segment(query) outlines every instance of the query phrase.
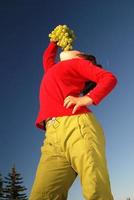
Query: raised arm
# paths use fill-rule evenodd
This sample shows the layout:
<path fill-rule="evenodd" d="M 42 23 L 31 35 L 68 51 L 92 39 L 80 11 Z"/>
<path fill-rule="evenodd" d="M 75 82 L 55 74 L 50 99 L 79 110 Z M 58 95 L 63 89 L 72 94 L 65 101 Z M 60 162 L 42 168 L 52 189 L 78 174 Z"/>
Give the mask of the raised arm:
<path fill-rule="evenodd" d="M 57 42 L 50 42 L 46 50 L 44 51 L 43 56 L 43 67 L 45 72 L 47 72 L 48 69 L 52 67 L 55 63 L 55 60 L 58 47 L 56 43 Z"/>
<path fill-rule="evenodd" d="M 88 61 L 84 60 L 82 61 L 80 60 L 78 65 L 79 66 L 75 68 L 81 77 L 82 76 L 86 81 L 90 80 L 96 82 L 97 84 L 90 92 L 85 95 L 88 96 L 93 100 L 93 104 L 97 105 L 98 104 L 100 103 L 102 99 L 110 93 L 117 83 L 117 78 L 110 72 L 104 69 L 100 68 Z"/>

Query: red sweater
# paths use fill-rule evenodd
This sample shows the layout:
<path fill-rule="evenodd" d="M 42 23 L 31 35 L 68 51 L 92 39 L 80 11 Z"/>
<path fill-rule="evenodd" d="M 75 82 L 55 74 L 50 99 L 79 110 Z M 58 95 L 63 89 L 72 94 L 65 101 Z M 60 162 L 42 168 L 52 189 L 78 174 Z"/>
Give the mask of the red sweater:
<path fill-rule="evenodd" d="M 84 88 L 85 82 L 90 80 L 97 83 L 96 87 L 90 91 L 87 95 L 92 99 L 95 105 L 99 104 L 104 97 L 109 94 L 116 84 L 117 80 L 115 76 L 110 72 L 104 69 L 100 68 L 93 64 L 89 61 L 82 58 L 75 58 L 67 60 L 61 61 L 55 63 L 55 59 L 58 47 L 55 42 L 50 42 L 48 47 L 45 51 L 43 55 L 43 62 L 44 74 L 41 82 L 40 87 L 39 97 L 40 107 L 37 118 L 35 123 L 36 127 L 44 130 L 44 127 L 42 121 L 50 117 L 67 116 L 74 115 L 87 112 L 93 112 L 85 106 L 81 106 L 74 114 L 72 112 L 74 105 L 73 105 L 68 108 L 66 108 L 63 106 L 65 98 L 70 95 L 73 96 L 80 96 L 80 91 Z"/>

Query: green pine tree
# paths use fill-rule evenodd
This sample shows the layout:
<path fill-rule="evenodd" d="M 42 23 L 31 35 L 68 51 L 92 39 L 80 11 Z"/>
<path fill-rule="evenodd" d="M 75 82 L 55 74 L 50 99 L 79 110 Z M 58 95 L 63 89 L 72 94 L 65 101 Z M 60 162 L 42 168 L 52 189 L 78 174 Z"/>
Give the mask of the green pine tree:
<path fill-rule="evenodd" d="M 23 186 L 20 185 L 23 183 L 21 175 L 18 173 L 16 171 L 15 165 L 13 165 L 11 172 L 12 173 L 8 173 L 8 177 L 5 177 L 6 181 L 3 182 L 6 184 L 6 185 L 4 189 L 4 193 L 5 195 L 4 199 L 9 200 L 26 200 L 28 199 L 26 194 L 25 193 L 21 193 L 26 190 L 28 189 Z"/>
<path fill-rule="evenodd" d="M 0 174 L 0 200 L 3 200 L 4 198 L 4 194 L 3 189 L 4 191 L 3 184 L 3 180 L 1 172 Z"/>

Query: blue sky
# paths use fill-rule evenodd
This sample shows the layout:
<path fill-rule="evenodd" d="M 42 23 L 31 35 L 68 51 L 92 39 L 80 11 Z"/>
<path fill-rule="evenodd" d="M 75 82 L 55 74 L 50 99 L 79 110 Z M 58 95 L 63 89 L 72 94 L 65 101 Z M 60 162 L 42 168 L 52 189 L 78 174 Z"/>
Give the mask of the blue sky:
<path fill-rule="evenodd" d="M 113 72 L 118 77 L 118 86 L 97 106 L 90 107 L 101 123 L 105 131 L 107 159 L 109 169 L 112 191 L 116 200 L 124 200 L 129 196 L 134 198 L 134 157 L 132 156 L 134 151 L 134 132 L 133 134 L 134 126 L 133 115 L 134 111 L 133 107 L 134 97 L 134 77 L 134 61 L 133 57 L 134 47 L 134 14 L 133 10 L 134 4 L 133 0 L 104 0 L 64 1 L 58 0 L 54 2 L 46 0 L 17 0 L 8 1 L 0 0 L 0 17 L 1 31 L 0 44 L 1 48 L 0 59 L 0 89 L 1 93 L 0 104 L 0 171 L 5 177 L 15 162 L 16 168 L 23 176 L 24 184 L 28 189 L 27 193 L 29 194 L 33 183 L 37 165 L 40 157 L 40 150 L 44 137 L 44 132 L 36 128 L 34 124 L 38 113 L 39 105 L 39 86 L 43 75 L 42 60 L 42 53 L 49 43 L 48 35 L 54 27 L 60 24 L 66 24 L 75 31 L 77 38 L 74 44 L 74 48 L 87 53 L 91 53 L 97 57 L 98 62 L 102 64 L 105 68 Z M 79 178 L 77 178 L 70 190 L 68 200 L 83 200 Z"/>

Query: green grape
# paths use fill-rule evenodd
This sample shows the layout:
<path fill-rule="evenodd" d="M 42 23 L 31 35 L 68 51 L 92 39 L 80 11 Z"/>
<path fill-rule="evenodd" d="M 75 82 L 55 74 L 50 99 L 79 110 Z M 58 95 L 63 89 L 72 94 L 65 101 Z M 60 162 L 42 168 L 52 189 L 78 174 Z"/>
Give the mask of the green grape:
<path fill-rule="evenodd" d="M 59 36 L 59 32 L 60 33 L 58 30 L 55 34 L 57 36 Z"/>
<path fill-rule="evenodd" d="M 65 33 L 60 33 L 59 37 L 59 41 L 60 40 L 63 38 L 64 34 Z"/>
<path fill-rule="evenodd" d="M 60 30 L 56 30 L 55 33 L 57 36 L 60 32 Z"/>
<path fill-rule="evenodd" d="M 62 31 L 62 29 L 59 30 L 59 35 L 62 34 L 60 35 L 64 34 Z"/>
<path fill-rule="evenodd" d="M 59 25 L 55 27 L 54 30 L 56 30 L 60 28 L 60 25 Z"/>
<path fill-rule="evenodd" d="M 58 43 L 56 44 L 61 47 L 64 51 L 71 50 L 73 48 L 72 45 L 73 41 L 76 37 L 73 30 L 71 30 L 68 26 L 64 24 L 65 25 L 59 25 L 55 27 L 49 35 L 50 39 L 50 41 L 54 41 Z"/>
<path fill-rule="evenodd" d="M 59 28 L 59 26 L 58 26 L 54 28 L 54 30 L 58 30 Z"/>
<path fill-rule="evenodd" d="M 64 33 L 62 30 L 60 34 L 61 35 L 62 35 L 63 37 Z"/>
<path fill-rule="evenodd" d="M 64 45 L 64 41 L 61 41 L 60 43 L 63 48 Z"/>
<path fill-rule="evenodd" d="M 63 28 L 62 31 L 64 33 L 67 31 Z"/>
<path fill-rule="evenodd" d="M 62 25 L 58 25 L 57 28 L 61 29 L 62 27 Z"/>
<path fill-rule="evenodd" d="M 70 50 L 74 49 L 73 48 L 71 44 L 70 46 Z"/>
<path fill-rule="evenodd" d="M 53 34 L 56 35 L 57 30 L 56 32 L 55 30 Z"/>
<path fill-rule="evenodd" d="M 62 46 L 62 44 L 60 40 L 59 45 L 61 48 Z"/>
<path fill-rule="evenodd" d="M 51 37 L 52 38 L 56 41 L 58 40 L 58 36 L 57 38 L 56 34 L 53 33 Z"/>
<path fill-rule="evenodd" d="M 63 25 L 63 28 L 68 28 L 67 25 Z"/>
<path fill-rule="evenodd" d="M 72 37 L 71 39 L 70 37 L 68 40 L 68 43 L 72 43 L 73 41 Z"/>
<path fill-rule="evenodd" d="M 59 38 L 60 41 L 62 37 L 64 37 L 60 34 L 58 38 Z"/>
<path fill-rule="evenodd" d="M 68 51 L 70 48 L 68 45 L 64 48 L 64 51 Z"/>
<path fill-rule="evenodd" d="M 68 43 L 68 38 L 65 38 L 65 42 Z"/>
<path fill-rule="evenodd" d="M 64 34 L 67 38 L 69 35 L 69 33 L 67 32 Z"/>
<path fill-rule="evenodd" d="M 55 37 L 55 33 L 53 33 L 55 32 L 51 33 L 51 37 Z"/>
<path fill-rule="evenodd" d="M 59 40 L 57 43 L 58 47 L 60 44 Z"/>
<path fill-rule="evenodd" d="M 63 34 L 62 40 L 66 40 L 66 36 L 64 35 Z"/>
<path fill-rule="evenodd" d="M 60 30 L 62 30 L 62 25 L 61 28 L 60 26 L 58 30 L 62 31 Z"/>
<path fill-rule="evenodd" d="M 67 46 L 67 42 L 64 41 L 63 43 L 63 47 L 66 47 Z"/>
<path fill-rule="evenodd" d="M 62 31 L 62 29 L 59 29 L 58 32 L 61 33 Z"/>
<path fill-rule="evenodd" d="M 64 43 L 64 39 L 60 40 L 60 43 L 63 44 Z"/>

